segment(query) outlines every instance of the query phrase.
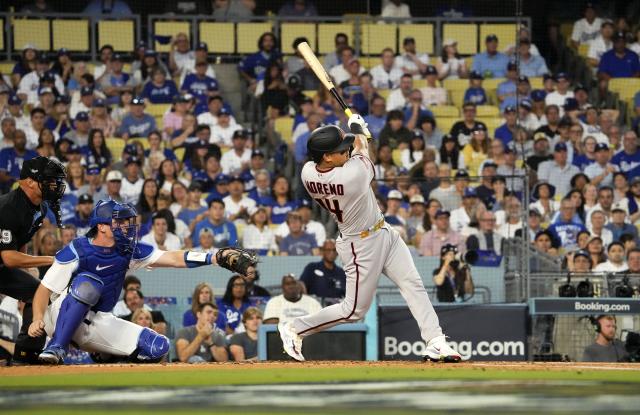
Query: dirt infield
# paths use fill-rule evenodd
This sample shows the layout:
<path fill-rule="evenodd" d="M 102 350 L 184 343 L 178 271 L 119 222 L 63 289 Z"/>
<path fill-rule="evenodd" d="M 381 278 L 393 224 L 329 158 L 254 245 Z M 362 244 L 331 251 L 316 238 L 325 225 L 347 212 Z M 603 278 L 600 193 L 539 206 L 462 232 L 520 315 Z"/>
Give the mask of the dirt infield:
<path fill-rule="evenodd" d="M 463 362 L 455 364 L 427 363 L 411 361 L 386 362 L 334 361 L 311 361 L 302 363 L 297 362 L 213 363 L 195 365 L 180 363 L 154 364 L 124 364 L 53 366 L 32 366 L 0 367 L 0 377 L 9 376 L 30 376 L 68 374 L 158 372 L 165 372 L 191 370 L 195 368 L 202 370 L 212 369 L 217 371 L 245 369 L 249 368 L 272 370 L 283 369 L 322 368 L 342 368 L 358 366 L 364 369 L 369 368 L 397 368 L 423 370 L 429 370 L 430 368 L 447 369 L 454 375 L 457 370 L 474 370 L 483 371 L 489 369 L 493 371 L 587 371 L 615 370 L 628 371 L 637 371 L 640 377 L 640 364 L 622 363 L 546 362 Z"/>

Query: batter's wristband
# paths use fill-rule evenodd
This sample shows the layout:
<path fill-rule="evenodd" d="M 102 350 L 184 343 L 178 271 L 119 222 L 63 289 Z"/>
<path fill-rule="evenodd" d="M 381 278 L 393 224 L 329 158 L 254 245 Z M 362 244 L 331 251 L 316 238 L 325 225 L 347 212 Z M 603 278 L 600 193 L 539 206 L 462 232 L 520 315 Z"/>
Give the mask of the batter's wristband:
<path fill-rule="evenodd" d="M 212 264 L 212 254 L 210 253 L 199 252 L 189 251 L 184 251 L 184 259 L 185 263 L 188 268 L 194 268 L 198 267 Z"/>

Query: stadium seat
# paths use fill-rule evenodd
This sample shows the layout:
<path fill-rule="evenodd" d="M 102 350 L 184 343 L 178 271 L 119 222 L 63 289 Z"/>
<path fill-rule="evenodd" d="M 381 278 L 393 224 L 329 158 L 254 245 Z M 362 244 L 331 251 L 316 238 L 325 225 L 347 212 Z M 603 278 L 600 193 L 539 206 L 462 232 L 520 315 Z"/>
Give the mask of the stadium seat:
<path fill-rule="evenodd" d="M 98 33 L 98 47 L 108 44 L 112 45 L 116 52 L 126 52 L 130 53 L 135 47 L 135 24 L 133 20 L 120 20 L 116 21 L 106 20 L 100 20 L 97 27 Z"/>
<path fill-rule="evenodd" d="M 483 87 L 485 91 L 492 90 L 496 90 L 499 84 L 505 81 L 507 79 L 505 78 L 488 78 L 490 79 L 485 79 L 483 82 Z"/>
<path fill-rule="evenodd" d="M 125 146 L 125 142 L 123 139 L 115 137 L 106 138 L 106 144 L 112 155 L 114 162 L 120 161 Z"/>
<path fill-rule="evenodd" d="M 618 93 L 621 100 L 626 100 L 634 97 L 636 93 L 640 91 L 640 78 L 612 78 L 609 82 L 609 90 Z"/>
<path fill-rule="evenodd" d="M 232 54 L 235 50 L 235 28 L 233 23 L 225 22 L 215 22 L 201 21 L 199 24 L 199 41 L 207 43 L 209 49 L 209 53 L 227 53 Z"/>
<path fill-rule="evenodd" d="M 578 48 L 578 55 L 581 57 L 586 58 L 588 55 L 589 50 L 590 46 L 589 44 L 580 44 Z"/>
<path fill-rule="evenodd" d="M 314 98 L 317 94 L 317 90 L 305 90 L 301 92 L 306 96 L 310 98 Z"/>
<path fill-rule="evenodd" d="M 354 27 L 352 23 L 325 23 L 318 25 L 318 53 L 325 54 L 335 51 L 335 35 L 338 33 L 344 33 L 348 35 L 350 39 L 353 39 L 354 31 Z"/>
<path fill-rule="evenodd" d="M 480 51 L 483 52 L 486 50 L 485 37 L 491 34 L 495 34 L 499 40 L 499 47 L 502 49 L 511 45 L 515 45 L 517 28 L 516 24 L 480 24 Z"/>
<path fill-rule="evenodd" d="M 182 161 L 184 157 L 185 152 L 185 148 L 183 147 L 179 147 L 181 148 L 176 148 L 173 150 L 175 155 L 176 155 L 177 160 Z"/>
<path fill-rule="evenodd" d="M 143 138 L 142 137 L 138 138 L 133 138 L 128 141 L 137 142 L 139 142 L 143 147 L 146 150 L 150 148 L 149 142 L 147 138 Z"/>
<path fill-rule="evenodd" d="M 185 33 L 190 40 L 191 37 L 190 22 L 186 21 L 154 21 L 153 31 L 154 35 L 171 36 L 175 37 L 178 33 Z M 170 52 L 171 48 L 171 43 L 163 45 L 156 41 L 153 46 L 157 52 Z"/>
<path fill-rule="evenodd" d="M 33 44 L 39 51 L 48 51 L 51 49 L 50 40 L 50 21 L 45 19 L 15 19 L 13 22 L 13 45 L 15 50 L 19 50 L 21 51 L 26 44 Z"/>
<path fill-rule="evenodd" d="M 7 75 L 11 74 L 14 66 L 15 66 L 15 62 L 5 61 L 4 62 L 0 62 L 0 72 Z"/>
<path fill-rule="evenodd" d="M 316 37 L 316 24 L 310 23 L 288 22 L 283 22 L 280 26 L 280 33 L 282 49 L 282 53 L 287 54 L 294 54 L 293 43 L 294 40 L 299 37 L 305 37 L 308 39 L 310 47 L 315 51 L 317 46 Z"/>
<path fill-rule="evenodd" d="M 448 91 L 466 91 L 466 90 L 469 86 L 469 80 L 467 79 L 446 79 L 442 81 L 442 86 Z"/>
<path fill-rule="evenodd" d="M 423 88 L 427 86 L 427 82 L 426 79 L 414 79 L 413 82 L 413 88 Z"/>
<path fill-rule="evenodd" d="M 399 48 L 401 49 L 403 39 L 407 37 L 413 37 L 416 42 L 416 50 L 421 53 L 427 53 L 431 55 L 438 53 L 434 49 L 434 28 L 433 24 L 430 23 L 426 24 L 399 24 L 399 33 L 398 38 Z"/>
<path fill-rule="evenodd" d="M 500 118 L 490 117 L 478 117 L 478 121 L 484 122 L 487 127 L 489 137 L 493 137 L 495 133 L 495 130 L 499 127 L 504 123 L 504 119 Z"/>
<path fill-rule="evenodd" d="M 275 124 L 274 128 L 276 132 L 278 132 L 281 136 L 283 141 L 287 143 L 291 143 L 292 137 L 293 122 L 294 122 L 293 118 L 289 117 L 280 117 L 275 120 Z"/>
<path fill-rule="evenodd" d="M 365 55 L 380 55 L 383 49 L 389 47 L 395 51 L 397 43 L 397 24 L 388 24 L 366 23 L 360 26 L 361 30 L 361 52 Z"/>
<path fill-rule="evenodd" d="M 242 240 L 244 231 L 247 225 L 248 224 L 243 223 L 240 221 L 235 221 L 234 224 L 236 227 L 237 237 L 238 241 L 238 245 L 241 246 L 242 244 Z"/>
<path fill-rule="evenodd" d="M 402 155 L 401 150 L 396 148 L 392 150 L 392 159 L 395 165 L 400 166 L 402 166 L 401 153 Z"/>
<path fill-rule="evenodd" d="M 463 55 L 472 55 L 477 53 L 478 37 L 477 25 L 472 23 L 456 24 L 451 23 L 449 24 L 444 24 L 442 38 L 447 39 L 451 38 L 458 42 L 458 52 Z"/>
<path fill-rule="evenodd" d="M 271 23 L 267 22 L 253 23 L 245 23 L 237 23 L 237 53 L 243 54 L 254 53 L 258 51 L 258 40 L 263 33 L 272 31 Z"/>
<path fill-rule="evenodd" d="M 156 117 L 158 116 L 163 117 L 166 112 L 171 108 L 171 104 L 150 104 L 145 108 L 145 112 L 146 112 L 150 115 Z"/>
<path fill-rule="evenodd" d="M 453 91 L 449 91 L 449 95 L 450 101 L 452 104 L 458 108 L 462 107 L 464 103 L 464 96 L 466 91 L 464 90 L 451 90 Z"/>
<path fill-rule="evenodd" d="M 498 107 L 489 105 L 480 105 L 476 107 L 477 114 L 476 112 L 476 117 L 500 117 L 500 111 Z"/>
<path fill-rule="evenodd" d="M 544 82 L 542 77 L 530 77 L 529 80 L 531 88 L 532 89 L 543 89 L 544 85 L 543 86 Z"/>
<path fill-rule="evenodd" d="M 57 19 L 52 21 L 53 41 L 53 49 L 58 50 L 61 48 L 67 48 L 67 50 L 84 52 L 90 50 L 89 20 L 81 19 L 83 20 L 73 20 Z"/>
<path fill-rule="evenodd" d="M 385 101 L 388 97 L 391 91 L 390 89 L 383 89 L 381 90 L 377 90 L 378 95 L 379 95 L 385 99 Z"/>
<path fill-rule="evenodd" d="M 436 118 L 441 117 L 451 117 L 456 118 L 460 116 L 458 108 L 454 106 L 448 105 L 438 105 L 429 107 L 429 110 L 433 113 Z"/>
<path fill-rule="evenodd" d="M 361 66 L 367 69 L 370 69 L 380 64 L 382 62 L 381 61 L 379 56 L 375 56 L 371 55 L 373 56 L 363 56 L 359 57 L 359 59 Z"/>
<path fill-rule="evenodd" d="M 458 121 L 460 121 L 460 117 L 436 117 L 436 124 L 438 128 L 442 131 L 447 134 L 450 132 L 452 126 Z"/>
<path fill-rule="evenodd" d="M 0 51 L 4 51 L 5 49 L 5 43 L 4 34 L 4 30 L 0 30 Z M 3 28 L 5 27 L 5 20 L 1 18 L 0 19 L 0 27 Z"/>

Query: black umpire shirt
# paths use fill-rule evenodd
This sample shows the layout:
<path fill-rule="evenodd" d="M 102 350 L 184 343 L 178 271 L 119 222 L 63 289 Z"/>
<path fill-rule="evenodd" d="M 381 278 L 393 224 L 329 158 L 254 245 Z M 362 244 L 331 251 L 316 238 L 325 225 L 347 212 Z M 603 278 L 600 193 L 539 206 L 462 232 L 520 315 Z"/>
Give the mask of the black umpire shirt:
<path fill-rule="evenodd" d="M 19 251 L 21 247 L 28 243 L 39 228 L 44 218 L 41 213 L 39 206 L 33 205 L 22 189 L 18 188 L 0 197 L 0 251 L 14 250 Z"/>

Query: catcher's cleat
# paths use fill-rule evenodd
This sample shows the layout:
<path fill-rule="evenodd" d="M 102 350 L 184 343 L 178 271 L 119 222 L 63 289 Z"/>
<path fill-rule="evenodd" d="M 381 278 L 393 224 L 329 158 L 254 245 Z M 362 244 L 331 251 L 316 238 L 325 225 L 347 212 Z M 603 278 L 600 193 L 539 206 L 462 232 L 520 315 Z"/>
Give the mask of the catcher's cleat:
<path fill-rule="evenodd" d="M 278 328 L 285 352 L 294 359 L 298 361 L 303 361 L 305 360 L 301 352 L 302 350 L 302 339 L 294 330 L 290 323 L 279 323 Z"/>
<path fill-rule="evenodd" d="M 67 352 L 61 347 L 53 346 L 49 346 L 39 354 L 38 359 L 41 363 L 53 365 L 63 364 L 63 360 Z"/>
<path fill-rule="evenodd" d="M 442 335 L 431 339 L 427 345 L 425 353 L 423 357 L 425 361 L 452 363 L 456 363 L 461 361 L 461 356 L 447 344 L 445 335 Z"/>

